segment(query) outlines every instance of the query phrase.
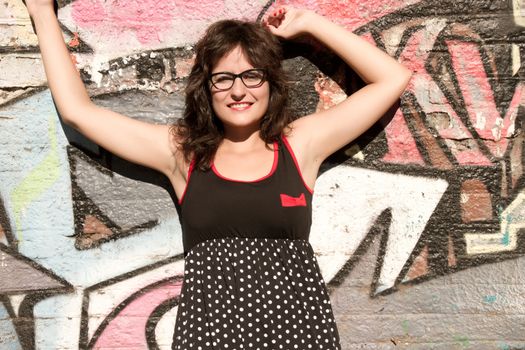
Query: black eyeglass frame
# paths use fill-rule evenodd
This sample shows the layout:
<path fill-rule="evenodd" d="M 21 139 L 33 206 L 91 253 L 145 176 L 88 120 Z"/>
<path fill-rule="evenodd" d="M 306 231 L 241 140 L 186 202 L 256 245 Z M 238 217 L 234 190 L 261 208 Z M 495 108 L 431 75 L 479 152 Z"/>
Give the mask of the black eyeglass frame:
<path fill-rule="evenodd" d="M 212 86 L 219 91 L 226 91 L 232 88 L 237 78 L 240 78 L 243 84 L 248 88 L 257 88 L 263 85 L 267 80 L 267 73 L 266 69 L 262 68 L 252 68 L 236 74 L 229 72 L 217 72 L 210 75 L 208 79 Z M 262 72 L 262 77 L 260 82 L 254 85 L 249 85 L 244 81 L 243 76 L 245 74 L 253 71 Z M 231 85 L 227 88 L 220 88 L 216 86 L 213 82 L 213 77 L 219 75 L 228 75 L 231 79 Z"/>

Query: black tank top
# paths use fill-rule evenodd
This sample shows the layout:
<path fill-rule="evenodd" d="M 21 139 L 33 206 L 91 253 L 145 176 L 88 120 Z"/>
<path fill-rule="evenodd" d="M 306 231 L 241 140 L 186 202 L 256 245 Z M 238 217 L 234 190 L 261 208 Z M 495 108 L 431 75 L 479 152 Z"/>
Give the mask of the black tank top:
<path fill-rule="evenodd" d="M 274 161 L 270 173 L 260 179 L 252 181 L 243 181 L 228 179 L 219 174 L 213 165 L 209 171 L 202 171 L 194 168 L 192 163 L 188 172 L 188 180 L 186 189 L 179 202 L 181 206 L 180 216 L 183 236 L 184 255 L 201 242 L 212 239 L 238 237 L 243 238 L 297 239 L 308 240 L 311 223 L 311 210 L 312 191 L 305 183 L 300 172 L 296 158 L 286 138 L 282 136 L 274 145 Z"/>

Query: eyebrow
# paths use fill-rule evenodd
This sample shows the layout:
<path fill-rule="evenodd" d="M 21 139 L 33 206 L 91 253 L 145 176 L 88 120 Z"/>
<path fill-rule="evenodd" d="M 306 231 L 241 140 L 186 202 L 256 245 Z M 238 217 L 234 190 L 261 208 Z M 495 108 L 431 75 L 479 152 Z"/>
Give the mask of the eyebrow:
<path fill-rule="evenodd" d="M 253 67 L 255 68 L 250 68 L 242 71 L 238 73 L 228 72 L 230 71 L 224 71 L 212 72 L 209 74 L 231 74 L 233 75 L 240 74 L 247 71 L 254 70 L 259 70 L 263 68 L 257 68 Z"/>

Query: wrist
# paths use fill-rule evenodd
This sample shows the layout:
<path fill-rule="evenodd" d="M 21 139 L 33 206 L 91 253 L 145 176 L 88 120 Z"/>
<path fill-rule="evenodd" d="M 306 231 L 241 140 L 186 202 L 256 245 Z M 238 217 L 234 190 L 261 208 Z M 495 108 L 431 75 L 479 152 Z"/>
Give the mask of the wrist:
<path fill-rule="evenodd" d="M 313 23 L 317 23 L 318 18 L 323 16 L 318 15 L 317 13 L 311 10 L 308 10 L 304 9 L 300 11 L 302 12 L 301 16 L 301 33 L 306 34 L 312 34 L 312 28 L 316 26 L 313 25 Z"/>
<path fill-rule="evenodd" d="M 315 12 L 310 10 L 305 10 L 305 14 L 303 15 L 304 23 L 304 28 L 303 32 L 306 34 L 309 34 L 315 37 L 317 36 L 318 31 L 322 30 L 323 26 L 324 26 L 327 19 Z"/>
<path fill-rule="evenodd" d="M 41 17 L 46 17 L 50 15 L 55 16 L 56 16 L 55 11 L 53 4 L 47 5 L 49 4 L 42 5 L 38 4 L 34 4 L 27 7 L 28 12 L 30 17 L 34 20 L 35 20 Z"/>
<path fill-rule="evenodd" d="M 31 15 L 31 18 L 35 32 L 37 35 L 49 29 L 52 23 L 59 21 L 55 13 L 53 8 L 49 9 L 43 8 Z"/>

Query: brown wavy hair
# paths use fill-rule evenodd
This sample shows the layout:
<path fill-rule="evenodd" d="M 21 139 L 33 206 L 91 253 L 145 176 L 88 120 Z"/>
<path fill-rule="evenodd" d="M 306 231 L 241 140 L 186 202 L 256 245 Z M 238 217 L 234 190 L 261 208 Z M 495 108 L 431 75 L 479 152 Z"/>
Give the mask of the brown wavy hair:
<path fill-rule="evenodd" d="M 208 81 L 213 68 L 222 57 L 238 46 L 242 49 L 243 53 L 254 67 L 266 69 L 266 78 L 270 85 L 270 95 L 268 108 L 260 123 L 260 137 L 268 144 L 275 142 L 283 132 L 292 119 L 288 109 L 288 80 L 281 65 L 282 57 L 282 51 L 280 41 L 259 23 L 234 20 L 222 20 L 211 25 L 195 46 L 196 55 L 194 64 L 190 73 L 185 91 L 185 108 L 182 117 L 172 126 L 171 130 L 180 142 L 180 148 L 187 162 L 194 160 L 195 166 L 203 170 L 209 169 L 213 158 L 224 135 L 224 129 L 222 123 L 213 111 Z"/>

